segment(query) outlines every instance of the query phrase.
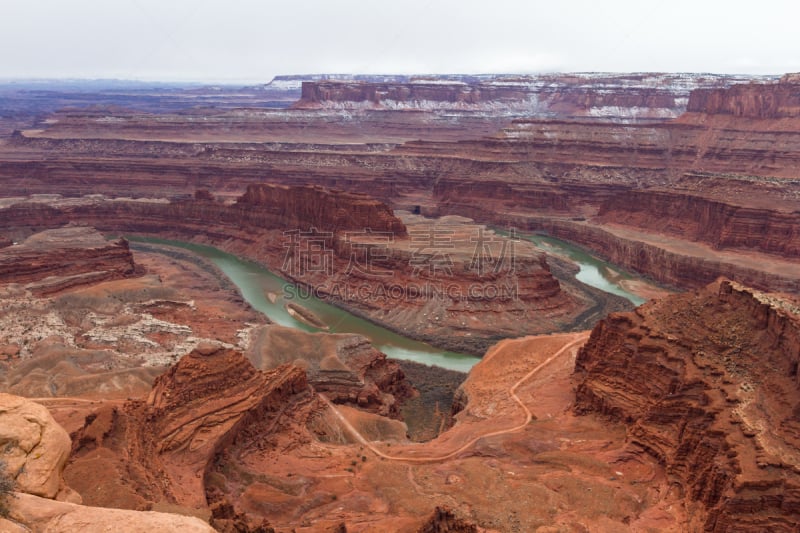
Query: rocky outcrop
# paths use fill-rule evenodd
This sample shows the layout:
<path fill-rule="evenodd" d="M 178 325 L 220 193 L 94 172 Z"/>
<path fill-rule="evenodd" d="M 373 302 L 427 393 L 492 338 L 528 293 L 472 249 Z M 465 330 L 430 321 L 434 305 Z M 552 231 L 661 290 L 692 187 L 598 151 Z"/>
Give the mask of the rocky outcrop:
<path fill-rule="evenodd" d="M 692 92 L 687 105 L 687 112 L 717 115 L 730 115 L 736 117 L 759 119 L 769 119 L 796 118 L 800 117 L 800 79 L 788 74 L 777 83 L 769 84 L 758 84 L 736 85 L 726 89 L 699 89 Z"/>
<path fill-rule="evenodd" d="M 267 374 L 257 371 L 239 352 L 207 346 L 202 346 L 182 359 L 166 373 L 157 378 L 147 402 L 147 432 L 153 434 L 150 438 L 170 480 L 176 499 L 185 504 L 197 507 L 201 506 L 204 492 L 200 486 L 202 474 L 216 454 L 252 424 L 256 424 L 280 409 L 288 398 L 307 391 L 306 373 L 298 367 L 286 366 Z"/>
<path fill-rule="evenodd" d="M 800 361 L 800 310 L 794 302 L 765 294 L 724 280 L 699 291 L 645 304 L 632 313 L 616 314 L 598 324 L 577 357 L 575 371 L 578 382 L 575 409 L 578 413 L 596 413 L 627 424 L 630 450 L 652 456 L 667 467 L 667 474 L 689 502 L 700 503 L 706 514 L 705 529 L 709 531 L 789 531 L 800 518 L 800 474 L 796 467 L 800 458 L 800 395 L 796 370 Z"/>
<path fill-rule="evenodd" d="M 287 363 L 294 363 L 303 366 L 307 373 L 309 382 L 316 391 L 323 393 L 334 403 L 347 404 L 385 416 L 399 418 L 402 401 L 416 394 L 397 362 L 387 359 L 385 354 L 375 349 L 366 338 L 357 335 L 345 334 L 309 333 L 291 328 L 269 325 L 251 333 L 252 343 L 248 358 L 259 369 L 270 370 Z"/>
<path fill-rule="evenodd" d="M 6 464 L 10 475 L 14 478 L 19 491 L 46 498 L 66 497 L 70 494 L 62 477 L 62 471 L 68 457 L 71 444 L 69 437 L 62 427 L 58 425 L 45 407 L 32 401 L 0 392 L 0 457 Z"/>
<path fill-rule="evenodd" d="M 157 379 L 146 402 L 130 401 L 121 408 L 109 407 L 88 418 L 84 427 L 75 435 L 71 461 L 66 476 L 89 503 L 119 507 L 144 508 L 161 501 L 197 509 L 207 507 L 205 477 L 216 455 L 235 441 L 241 443 L 255 437 L 261 442 L 268 437 L 270 428 L 292 402 L 310 400 L 305 371 L 295 366 L 285 365 L 268 372 L 257 371 L 241 353 L 209 344 L 198 347 Z M 97 481 L 83 480 L 83 473 L 92 468 L 106 469 L 102 479 L 111 486 L 120 483 L 113 494 L 95 489 Z"/>
<path fill-rule="evenodd" d="M 349 230 L 360 231 L 369 230 L 377 232 L 387 232 L 397 237 L 406 236 L 406 226 L 398 219 L 387 205 L 366 195 L 327 189 L 319 186 L 291 187 L 271 184 L 249 185 L 246 191 L 237 201 L 235 207 L 240 210 L 257 211 L 259 216 L 271 216 L 278 222 L 275 226 L 306 231 L 313 228 L 336 232 Z"/>
<path fill-rule="evenodd" d="M 213 533 L 217 531 L 207 523 L 197 518 L 159 512 L 147 512 L 84 506 L 71 503 L 55 501 L 23 493 L 13 495 L 10 507 L 9 520 L 5 525 L 0 517 L 0 527 L 6 525 L 10 528 L 2 531 L 36 531 L 47 532 L 80 533 L 88 531 L 113 531 L 121 533 L 161 532 L 178 531 L 190 533 Z"/>
<path fill-rule="evenodd" d="M 51 294 L 78 285 L 129 277 L 137 272 L 127 241 L 121 239 L 115 242 L 108 241 L 98 232 L 92 228 L 75 226 L 43 231 L 29 237 L 18 245 L 5 248 L 0 251 L 0 283 L 14 283 L 26 285 L 36 294 L 41 295 Z"/>

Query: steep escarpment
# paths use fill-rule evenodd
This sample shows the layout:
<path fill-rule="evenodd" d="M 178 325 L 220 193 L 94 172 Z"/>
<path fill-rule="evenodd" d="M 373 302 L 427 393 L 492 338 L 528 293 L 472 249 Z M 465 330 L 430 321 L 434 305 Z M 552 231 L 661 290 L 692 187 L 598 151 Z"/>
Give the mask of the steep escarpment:
<path fill-rule="evenodd" d="M 680 237 L 634 230 L 618 225 L 603 225 L 592 222 L 551 217 L 529 216 L 507 216 L 502 219 L 502 223 L 537 232 L 545 233 L 570 242 L 577 243 L 612 263 L 642 274 L 666 285 L 677 287 L 700 288 L 723 275 L 750 286 L 765 290 L 800 292 L 800 274 L 793 259 L 785 259 L 769 255 L 749 252 L 745 255 L 732 250 L 720 250 L 699 242 L 690 242 Z"/>
<path fill-rule="evenodd" d="M 780 209 L 775 205 L 770 208 L 758 206 L 748 207 L 694 195 L 687 191 L 644 191 L 634 190 L 608 197 L 601 205 L 596 220 L 607 223 L 626 225 L 643 230 L 669 234 L 691 241 L 705 242 L 717 249 L 737 249 L 752 250 L 788 258 L 800 258 L 800 201 L 796 204 L 797 210 Z"/>
<path fill-rule="evenodd" d="M 444 82 L 437 80 L 417 80 L 410 83 L 377 83 L 342 81 L 311 81 L 303 83 L 301 99 L 295 106 L 299 108 L 328 105 L 365 103 L 377 106 L 401 106 L 405 105 L 422 107 L 426 105 L 441 103 L 454 105 L 461 104 L 473 105 L 482 103 L 525 101 L 528 91 L 523 86 L 471 85 L 460 81 Z"/>
<path fill-rule="evenodd" d="M 113 242 L 105 240 L 101 234 L 92 228 L 86 227 L 65 227 L 40 232 L 30 236 L 20 244 L 4 248 L 0 252 L 0 284 L 13 283 L 26 285 L 36 294 L 42 295 L 51 294 L 70 287 L 133 276 L 137 271 L 127 242 L 123 239 Z"/>
<path fill-rule="evenodd" d="M 597 326 L 576 360 L 575 371 L 578 382 L 575 409 L 578 413 L 596 413 L 627 424 L 630 451 L 650 455 L 666 466 L 669 477 L 690 504 L 698 504 L 704 515 L 704 529 L 711 531 L 790 531 L 800 518 L 800 474 L 796 467 L 800 458 L 800 395 L 796 370 L 800 361 L 800 314 L 796 302 L 765 294 L 727 280 L 698 291 L 648 303 L 631 313 L 612 315 Z"/>

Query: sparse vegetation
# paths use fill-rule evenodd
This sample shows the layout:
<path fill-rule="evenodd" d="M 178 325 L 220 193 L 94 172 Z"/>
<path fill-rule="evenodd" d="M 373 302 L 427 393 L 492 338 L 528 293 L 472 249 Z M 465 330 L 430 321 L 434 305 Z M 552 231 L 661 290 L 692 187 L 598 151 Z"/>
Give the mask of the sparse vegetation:
<path fill-rule="evenodd" d="M 9 473 L 5 461 L 0 459 L 0 517 L 7 517 L 9 512 L 8 503 L 8 499 L 10 498 L 15 486 L 15 482 Z"/>

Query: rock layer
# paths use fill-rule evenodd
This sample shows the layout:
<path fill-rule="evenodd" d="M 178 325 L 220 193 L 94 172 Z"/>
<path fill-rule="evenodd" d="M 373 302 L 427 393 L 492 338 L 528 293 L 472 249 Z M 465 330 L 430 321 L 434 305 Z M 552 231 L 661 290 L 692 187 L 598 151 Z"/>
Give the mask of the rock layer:
<path fill-rule="evenodd" d="M 106 241 L 101 234 L 92 228 L 84 227 L 66 227 L 44 231 L 31 236 L 18 245 L 5 248 L 0 251 L 0 284 L 13 283 L 29 285 L 34 294 L 45 295 L 79 285 L 129 277 L 137 272 L 127 241 L 121 239 L 115 242 Z"/>
<path fill-rule="evenodd" d="M 85 427 L 75 436 L 71 461 L 66 474 L 76 489 L 85 495 L 87 503 L 136 508 L 163 501 L 197 509 L 207 507 L 204 477 L 216 455 L 235 440 L 239 442 L 258 430 L 266 430 L 274 419 L 292 402 L 310 399 L 305 372 L 296 366 L 286 365 L 269 372 L 258 371 L 238 352 L 211 345 L 203 345 L 184 357 L 157 380 L 147 402 L 131 401 L 121 408 L 110 407 L 88 418 Z M 96 481 L 87 482 L 81 478 L 87 468 L 105 468 L 104 482 L 112 484 L 123 483 L 113 491 L 96 491 Z M 261 433 L 260 438 L 266 438 L 268 433 Z"/>
<path fill-rule="evenodd" d="M 800 117 L 800 79 L 794 78 L 790 75 L 786 75 L 776 84 L 762 85 L 764 84 L 735 85 L 727 89 L 700 89 L 693 91 L 688 101 L 687 112 L 729 115 L 740 117 L 759 119 L 796 118 Z"/>
<path fill-rule="evenodd" d="M 406 228 L 387 205 L 365 195 L 332 190 L 317 186 L 297 187 L 264 184 L 248 186 L 246 192 L 237 201 L 235 207 L 242 210 L 255 210 L 261 216 L 273 216 L 280 227 L 301 229 L 305 231 L 315 228 L 336 232 L 341 232 L 346 230 L 388 232 L 397 237 L 406 236 Z"/>
<path fill-rule="evenodd" d="M 699 504 L 705 515 L 704 529 L 711 531 L 790 531 L 800 518 L 800 476 L 796 466 L 800 457 L 800 428 L 797 368 L 800 361 L 800 312 L 796 303 L 764 294 L 726 280 L 699 291 L 649 303 L 630 313 L 613 315 L 598 324 L 577 358 L 575 368 L 578 381 L 575 410 L 580 413 L 596 413 L 627 424 L 630 449 L 652 456 L 665 465 L 669 476 L 690 503 Z"/>

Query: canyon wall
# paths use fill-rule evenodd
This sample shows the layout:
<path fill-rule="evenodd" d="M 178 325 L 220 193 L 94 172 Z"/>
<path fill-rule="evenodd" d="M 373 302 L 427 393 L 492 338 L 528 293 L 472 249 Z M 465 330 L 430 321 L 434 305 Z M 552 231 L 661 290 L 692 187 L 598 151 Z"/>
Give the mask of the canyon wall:
<path fill-rule="evenodd" d="M 795 466 L 800 458 L 800 407 L 797 372 L 800 361 L 800 315 L 797 303 L 770 296 L 729 281 L 719 282 L 700 290 L 647 303 L 631 313 L 614 314 L 598 324 L 577 358 L 575 368 L 577 382 L 575 412 L 596 413 L 627 424 L 629 446 L 633 452 L 650 455 L 666 466 L 668 474 L 688 501 L 701 504 L 706 514 L 705 529 L 709 531 L 788 531 L 800 518 L 800 477 Z"/>
<path fill-rule="evenodd" d="M 680 192 L 654 191 L 640 191 L 634 190 L 608 197 L 601 205 L 597 214 L 597 221 L 634 227 L 641 230 L 668 234 L 688 240 L 705 242 L 717 249 L 733 249 L 752 250 L 788 258 L 800 257 L 800 202 L 796 205 L 797 211 L 780 211 L 768 208 L 745 207 Z"/>
<path fill-rule="evenodd" d="M 648 73 L 640 74 L 614 74 L 590 73 L 582 74 L 505 75 L 425 77 L 415 77 L 405 80 L 370 81 L 362 80 L 311 80 L 303 82 L 301 98 L 295 105 L 295 109 L 359 109 L 368 108 L 425 110 L 464 109 L 487 112 L 499 112 L 522 116 L 574 117 L 587 120 L 600 118 L 625 122 L 641 120 L 662 120 L 676 117 L 685 110 L 689 92 L 693 88 L 722 88 L 749 78 L 734 76 Z"/>
<path fill-rule="evenodd" d="M 692 249 L 666 248 L 663 242 L 644 242 L 639 235 L 616 234 L 613 227 L 605 227 L 586 222 L 558 219 L 550 217 L 524 217 L 506 217 L 503 221 L 515 227 L 543 233 L 571 242 L 579 244 L 605 260 L 669 286 L 689 288 L 701 287 L 724 275 L 742 283 L 764 290 L 800 292 L 800 275 L 794 267 L 793 261 L 777 261 L 766 258 L 764 263 L 738 261 L 735 254 L 722 256 L 716 255 L 710 250 L 702 250 L 705 254 L 694 254 Z"/>

